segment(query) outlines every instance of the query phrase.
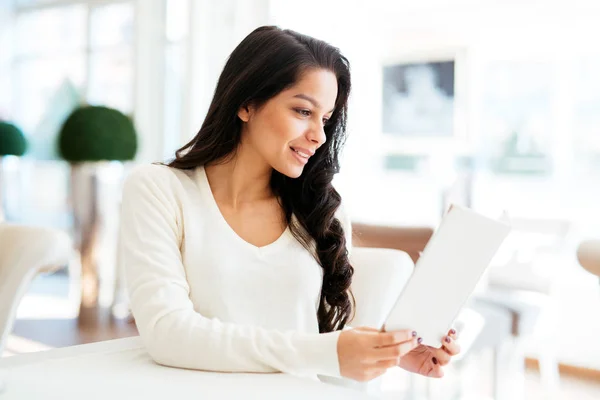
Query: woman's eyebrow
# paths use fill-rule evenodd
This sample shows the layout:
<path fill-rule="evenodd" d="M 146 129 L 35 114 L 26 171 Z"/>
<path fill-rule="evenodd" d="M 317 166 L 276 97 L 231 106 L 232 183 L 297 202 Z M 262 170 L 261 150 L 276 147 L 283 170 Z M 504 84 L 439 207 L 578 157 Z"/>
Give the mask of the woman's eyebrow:
<path fill-rule="evenodd" d="M 318 101 L 310 96 L 309 96 L 305 94 L 298 94 L 294 96 L 294 98 L 298 98 L 306 100 L 310 102 L 313 106 L 317 108 L 321 108 L 321 107 Z M 331 113 L 335 110 L 333 109 L 328 112 Z"/>

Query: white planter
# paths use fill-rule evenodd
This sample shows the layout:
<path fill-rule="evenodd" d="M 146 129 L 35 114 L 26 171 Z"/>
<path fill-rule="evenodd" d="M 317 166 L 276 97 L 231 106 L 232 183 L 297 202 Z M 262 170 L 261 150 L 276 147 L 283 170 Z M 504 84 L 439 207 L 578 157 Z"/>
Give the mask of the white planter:
<path fill-rule="evenodd" d="M 121 188 L 124 175 L 122 162 L 103 162 L 101 163 L 90 163 L 72 164 L 71 169 L 71 180 L 70 191 L 71 207 L 73 214 L 74 239 L 80 254 L 81 270 L 81 312 L 89 312 L 94 315 L 98 307 L 106 308 L 112 306 L 115 290 L 115 283 L 117 279 L 116 256 Z"/>

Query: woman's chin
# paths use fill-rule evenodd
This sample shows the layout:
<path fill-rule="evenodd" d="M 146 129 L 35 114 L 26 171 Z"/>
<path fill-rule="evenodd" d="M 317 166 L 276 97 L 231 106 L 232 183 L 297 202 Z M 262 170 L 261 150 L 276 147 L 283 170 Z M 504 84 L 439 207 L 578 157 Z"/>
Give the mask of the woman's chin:
<path fill-rule="evenodd" d="M 302 174 L 304 168 L 303 166 L 293 165 L 286 165 L 281 168 L 273 168 L 282 174 L 290 178 L 294 179 L 299 178 Z"/>

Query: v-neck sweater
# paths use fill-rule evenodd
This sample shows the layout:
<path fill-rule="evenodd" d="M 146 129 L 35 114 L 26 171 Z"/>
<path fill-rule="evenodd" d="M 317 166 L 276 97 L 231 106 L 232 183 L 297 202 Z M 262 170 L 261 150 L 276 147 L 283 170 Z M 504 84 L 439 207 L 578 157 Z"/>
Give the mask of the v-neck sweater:
<path fill-rule="evenodd" d="M 160 165 L 143 165 L 135 168 L 125 180 L 122 199 L 119 241 L 119 262 L 125 273 L 131 309 L 141 337 L 151 357 L 159 364 L 190 369 L 231 372 L 283 372 L 304 376 L 340 376 L 337 343 L 340 332 L 319 333 L 317 314 L 323 278 L 322 269 L 311 253 L 296 240 L 288 227 L 276 241 L 263 247 L 257 247 L 243 240 L 228 224 L 215 201 L 204 168 L 180 170 Z M 339 212 L 349 242 L 349 221 Z"/>

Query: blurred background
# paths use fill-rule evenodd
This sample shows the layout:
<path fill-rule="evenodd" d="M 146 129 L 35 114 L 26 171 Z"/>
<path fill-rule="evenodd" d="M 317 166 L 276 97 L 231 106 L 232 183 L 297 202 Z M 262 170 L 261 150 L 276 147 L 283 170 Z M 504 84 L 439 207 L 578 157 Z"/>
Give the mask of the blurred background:
<path fill-rule="evenodd" d="M 120 186 L 128 170 L 136 164 L 168 160 L 200 127 L 225 60 L 236 45 L 257 26 L 273 24 L 323 39 L 340 48 L 351 63 L 353 84 L 346 146 L 335 182 L 356 224 L 364 227 L 434 229 L 450 203 L 463 204 L 489 216 L 507 218 L 515 228 L 489 269 L 464 318 L 464 330 L 472 335 L 464 355 L 444 381 L 432 383 L 402 376 L 388 378 L 388 390 L 412 398 L 600 398 L 600 286 L 597 271 L 600 233 L 600 46 L 600 4 L 594 0 L 445 0 L 343 1 L 229 0 L 0 0 L 0 189 L 0 205 L 5 223 L 33 225 L 67 232 L 78 250 L 69 262 L 50 272 L 40 271 L 17 306 L 16 321 L 4 348 L 4 356 L 138 334 L 131 322 L 116 260 Z M 64 121 L 83 105 L 93 110 L 71 127 Z M 132 122 L 132 127 L 113 126 L 103 111 Z M 505 392 L 516 381 L 517 394 Z M 9 246 L 0 242 L 0 253 Z"/>

